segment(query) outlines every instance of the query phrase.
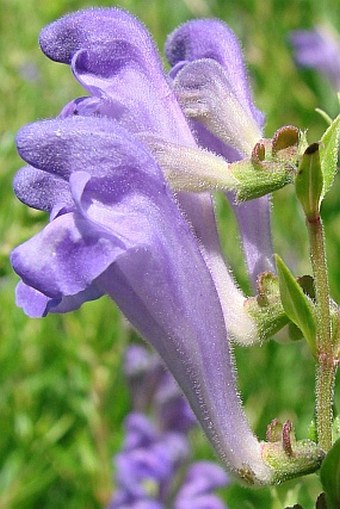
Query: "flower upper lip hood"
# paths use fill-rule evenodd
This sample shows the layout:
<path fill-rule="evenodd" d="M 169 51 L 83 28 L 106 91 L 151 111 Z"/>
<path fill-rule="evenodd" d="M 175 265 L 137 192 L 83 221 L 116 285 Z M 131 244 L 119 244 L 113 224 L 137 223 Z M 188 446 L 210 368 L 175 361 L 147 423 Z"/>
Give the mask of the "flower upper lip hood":
<path fill-rule="evenodd" d="M 239 100 L 241 104 L 247 105 L 251 111 L 257 123 L 262 127 L 264 120 L 264 115 L 255 106 L 252 99 L 250 87 L 246 69 L 239 41 L 232 30 L 223 22 L 217 19 L 200 19 L 188 21 L 173 31 L 168 37 L 166 42 L 165 51 L 167 57 L 171 65 L 176 67 L 203 59 L 211 59 L 218 63 L 225 71 L 230 78 L 229 85 Z"/>
<path fill-rule="evenodd" d="M 70 64 L 75 53 L 80 50 L 90 50 L 103 49 L 103 55 L 107 54 L 109 44 L 113 40 L 119 40 L 129 42 L 135 47 L 140 49 L 140 54 L 145 63 L 145 68 L 149 68 L 151 73 L 153 68 L 158 70 L 162 67 L 154 44 L 143 24 L 126 11 L 116 8 L 89 8 L 67 15 L 48 25 L 42 30 L 39 39 L 41 49 L 49 58 L 55 61 Z M 126 34 L 129 34 L 128 40 Z"/>
<path fill-rule="evenodd" d="M 194 139 L 186 122 L 175 97 L 168 85 L 158 53 L 150 36 L 141 22 L 123 10 L 114 8 L 99 8 L 79 11 L 66 16 L 42 29 L 40 37 L 40 45 L 45 54 L 53 60 L 70 65 L 76 78 L 93 97 L 90 100 L 91 108 L 89 108 L 89 98 L 85 98 L 85 102 L 78 101 L 76 114 L 88 114 L 87 108 L 92 115 L 95 109 L 98 114 L 115 118 L 125 127 L 137 134 L 144 132 L 154 132 L 171 141 L 177 141 L 184 145 L 195 145 Z"/>

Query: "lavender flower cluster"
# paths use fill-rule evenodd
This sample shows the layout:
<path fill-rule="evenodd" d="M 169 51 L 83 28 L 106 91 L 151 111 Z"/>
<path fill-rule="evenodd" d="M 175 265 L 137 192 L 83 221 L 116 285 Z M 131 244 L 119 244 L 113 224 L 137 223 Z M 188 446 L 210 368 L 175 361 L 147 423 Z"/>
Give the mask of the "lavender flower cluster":
<path fill-rule="evenodd" d="M 50 222 L 42 231 L 13 251 L 11 261 L 21 279 L 16 292 L 17 303 L 32 317 L 74 310 L 84 302 L 107 294 L 116 302 L 131 323 L 155 348 L 185 394 L 198 420 L 227 468 L 256 483 L 269 483 L 274 473 L 262 458 L 262 446 L 250 429 L 237 392 L 230 339 L 249 344 L 259 338 L 256 323 L 244 310 L 245 297 L 236 285 L 221 252 L 211 192 L 222 179 L 231 189 L 238 183 L 228 172 L 228 161 L 250 156 L 255 143 L 262 137 L 263 116 L 254 106 L 239 42 L 230 28 L 218 20 L 191 20 L 174 31 L 167 40 L 166 53 L 172 68 L 170 76 L 166 75 L 152 39 L 142 24 L 126 11 L 114 8 L 84 10 L 66 16 L 46 27 L 40 35 L 40 47 L 50 59 L 70 65 L 75 77 L 89 94 L 68 104 L 56 119 L 40 121 L 26 126 L 17 134 L 17 149 L 27 165 L 16 174 L 14 186 L 18 198 L 29 206 L 50 213 Z M 268 196 L 235 207 L 251 279 L 260 272 L 274 270 L 270 232 Z M 189 192 L 193 186 L 199 192 Z"/>
<path fill-rule="evenodd" d="M 171 504 L 174 509 L 224 509 L 226 505 L 214 494 L 213 490 L 227 485 L 228 477 L 221 467 L 211 462 L 201 461 L 190 464 L 190 447 L 188 439 L 188 432 L 196 423 L 195 418 L 171 376 L 164 368 L 157 356 L 148 352 L 144 347 L 133 345 L 126 352 L 125 370 L 130 384 L 134 410 L 128 415 L 125 425 L 125 439 L 122 450 L 115 458 L 115 465 L 117 490 L 107 509 L 163 509 Z M 152 411 L 151 417 L 146 415 Z"/>
<path fill-rule="evenodd" d="M 75 310 L 85 302 L 106 294 L 114 300 L 133 326 L 156 350 L 182 390 L 200 424 L 225 467 L 249 483 L 261 485 L 280 482 L 297 472 L 314 470 L 320 462 L 319 454 L 313 455 L 308 447 L 290 463 L 291 458 L 280 460 L 286 470 L 281 472 L 275 457 L 285 454 L 281 443 L 267 447 L 252 433 L 238 395 L 232 350 L 232 341 L 248 346 L 262 338 L 263 327 L 249 311 L 247 298 L 238 287 L 222 253 L 216 222 L 213 195 L 216 190 L 223 190 L 231 201 L 237 219 L 250 280 L 254 288 L 259 273 L 275 272 L 271 239 L 269 193 L 292 181 L 298 135 L 296 128 L 280 129 L 271 140 L 262 140 L 264 116 L 254 105 L 240 44 L 230 28 L 219 20 L 196 20 L 185 23 L 168 36 L 165 52 L 172 70 L 167 74 L 150 35 L 140 21 L 124 10 L 113 8 L 94 8 L 70 14 L 47 26 L 40 35 L 40 48 L 52 60 L 69 65 L 75 77 L 89 94 L 67 103 L 57 118 L 26 125 L 17 135 L 18 152 L 27 165 L 16 174 L 14 188 L 19 199 L 29 206 L 49 213 L 50 221 L 43 230 L 14 250 L 10 260 L 20 279 L 16 292 L 17 303 L 31 318 Z M 151 449 L 162 450 L 163 435 L 145 434 L 144 418 L 133 416 L 128 420 L 127 439 L 122 458 L 135 450 L 130 443 L 136 438 L 137 449 L 147 441 Z M 180 459 L 176 455 L 169 460 L 173 470 Z M 198 468 L 187 478 L 196 479 Z"/>

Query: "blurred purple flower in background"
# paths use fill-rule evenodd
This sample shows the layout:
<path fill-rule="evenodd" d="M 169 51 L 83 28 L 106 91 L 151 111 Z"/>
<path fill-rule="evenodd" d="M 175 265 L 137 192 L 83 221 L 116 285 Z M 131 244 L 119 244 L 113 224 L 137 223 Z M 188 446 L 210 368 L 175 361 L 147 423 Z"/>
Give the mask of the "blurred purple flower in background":
<path fill-rule="evenodd" d="M 328 27 L 320 26 L 312 30 L 298 30 L 291 33 L 290 37 L 294 50 L 294 56 L 296 61 L 299 66 L 315 69 L 327 77 L 336 91 L 340 90 L 340 38 L 338 34 Z"/>
<path fill-rule="evenodd" d="M 125 371 L 132 390 L 133 411 L 127 417 L 125 425 L 125 439 L 122 450 L 114 459 L 117 488 L 108 509 L 140 508 L 151 509 L 165 509 L 171 500 L 173 509 L 222 509 L 226 506 L 212 491 L 228 484 L 228 477 L 222 468 L 209 461 L 195 462 L 190 465 L 190 447 L 188 439 L 188 432 L 196 424 L 196 420 L 171 376 L 163 367 L 158 356 L 149 352 L 143 346 L 133 345 L 126 351 Z M 142 404 L 140 397 L 142 393 L 147 395 Z M 146 413 L 152 413 L 153 417 L 147 417 Z"/>

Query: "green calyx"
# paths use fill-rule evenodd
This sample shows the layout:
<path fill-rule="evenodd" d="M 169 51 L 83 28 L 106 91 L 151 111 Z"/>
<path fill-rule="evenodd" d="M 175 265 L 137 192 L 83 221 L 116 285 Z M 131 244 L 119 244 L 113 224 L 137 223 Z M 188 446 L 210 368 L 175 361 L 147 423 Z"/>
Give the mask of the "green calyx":
<path fill-rule="evenodd" d="M 325 456 L 324 451 L 314 442 L 310 440 L 296 440 L 293 428 L 291 422 L 287 421 L 282 424 L 278 420 L 274 420 L 267 428 L 267 442 L 262 443 L 262 455 L 263 459 L 268 466 L 273 469 L 274 473 L 272 481 L 273 484 L 279 484 L 290 479 L 314 472 L 319 469 Z"/>
<path fill-rule="evenodd" d="M 286 126 L 281 128 L 276 132 L 271 140 L 260 140 L 254 147 L 251 158 L 234 163 L 230 165 L 230 170 L 238 183 L 236 190 L 236 196 L 238 201 L 244 201 L 256 198 L 272 192 L 281 188 L 288 184 L 293 182 L 295 175 L 298 154 L 299 136 L 298 129 L 292 126 Z"/>
<path fill-rule="evenodd" d="M 244 305 L 248 315 L 255 320 L 258 328 L 260 340 L 263 341 L 271 337 L 285 326 L 289 321 L 282 305 L 280 294 L 278 277 L 270 272 L 260 273 L 257 282 L 257 295 L 247 299 Z"/>

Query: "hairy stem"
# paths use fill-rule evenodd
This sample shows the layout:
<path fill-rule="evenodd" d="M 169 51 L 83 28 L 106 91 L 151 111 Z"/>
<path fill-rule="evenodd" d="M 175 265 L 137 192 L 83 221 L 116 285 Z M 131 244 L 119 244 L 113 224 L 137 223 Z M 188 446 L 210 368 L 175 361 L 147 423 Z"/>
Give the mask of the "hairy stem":
<path fill-rule="evenodd" d="M 334 354 L 331 325 L 330 305 L 329 286 L 326 259 L 323 226 L 319 213 L 316 217 L 306 219 L 309 233 L 311 261 L 314 275 L 317 310 L 317 358 L 316 381 L 316 421 L 317 433 L 319 444 L 325 451 L 329 450 L 332 444 L 332 427 L 333 415 L 332 411 L 335 370 Z"/>

